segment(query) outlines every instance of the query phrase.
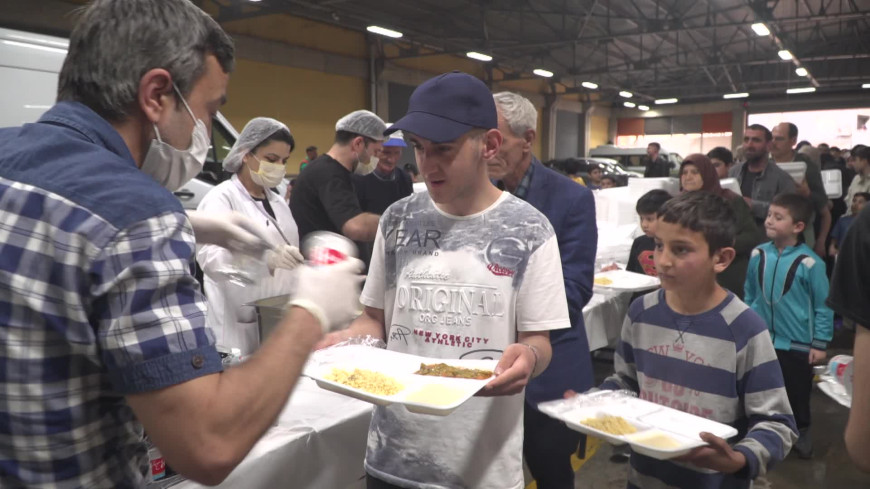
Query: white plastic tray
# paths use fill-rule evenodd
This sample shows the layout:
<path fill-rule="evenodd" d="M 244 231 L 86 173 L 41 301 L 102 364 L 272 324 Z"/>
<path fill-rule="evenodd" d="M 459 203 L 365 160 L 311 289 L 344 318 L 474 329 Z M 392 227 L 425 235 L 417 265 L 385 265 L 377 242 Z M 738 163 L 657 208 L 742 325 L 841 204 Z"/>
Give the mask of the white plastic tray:
<path fill-rule="evenodd" d="M 607 284 L 600 284 L 594 281 L 594 287 L 633 292 L 653 289 L 660 286 L 660 280 L 656 277 L 623 270 L 613 270 L 595 274 L 594 279 L 604 278 L 608 279 L 613 283 Z"/>
<path fill-rule="evenodd" d="M 671 408 L 611 391 L 600 391 L 594 393 L 577 396 L 577 398 L 549 401 L 538 405 L 539 411 L 564 422 L 572 429 L 617 444 L 629 444 L 635 452 L 657 459 L 668 459 L 681 456 L 698 447 L 707 445 L 698 435 L 702 430 L 728 440 L 739 432 L 733 427 Z M 605 416 L 620 416 L 637 429 L 636 433 L 625 435 L 616 435 L 604 432 L 580 423 L 584 420 Z M 662 434 L 677 443 L 675 447 L 668 448 L 651 447 L 646 441 Z"/>
<path fill-rule="evenodd" d="M 797 161 L 793 162 L 779 163 L 776 165 L 783 170 L 791 176 L 798 185 L 805 179 L 806 170 L 807 166 L 805 162 L 801 161 Z"/>
<path fill-rule="evenodd" d="M 477 369 L 494 370 L 498 360 L 480 360 L 438 359 L 406 354 L 362 345 L 348 345 L 319 351 L 314 354 L 306 366 L 303 374 L 313 379 L 321 388 L 379 405 L 403 404 L 410 412 L 443 416 L 448 415 L 470 398 L 494 378 L 492 377 L 483 380 L 448 378 L 444 377 L 415 375 L 421 364 L 445 363 L 452 366 Z M 352 371 L 357 368 L 378 372 L 392 378 L 402 385 L 403 389 L 394 395 L 386 396 L 371 393 L 326 379 L 335 368 Z M 431 401 L 420 401 L 412 398 L 417 395 L 428 391 Z"/>

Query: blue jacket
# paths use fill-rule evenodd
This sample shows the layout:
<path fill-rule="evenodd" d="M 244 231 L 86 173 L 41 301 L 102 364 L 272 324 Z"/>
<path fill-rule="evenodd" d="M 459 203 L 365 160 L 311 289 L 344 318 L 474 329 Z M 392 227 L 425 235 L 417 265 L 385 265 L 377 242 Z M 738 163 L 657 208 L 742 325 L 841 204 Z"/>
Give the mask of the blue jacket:
<path fill-rule="evenodd" d="M 593 387 L 594 378 L 582 310 L 592 296 L 594 265 L 597 246 L 597 230 L 594 199 L 591 191 L 545 166 L 533 156 L 534 173 L 525 200 L 548 218 L 556 233 L 561 259 L 571 325 L 570 329 L 556 330 L 549 332 L 553 353 L 550 365 L 542 374 L 531 381 L 526 389 L 526 400 L 533 405 L 545 401 L 561 398 L 568 388 L 580 393 Z"/>
<path fill-rule="evenodd" d="M 745 302 L 766 321 L 775 349 L 807 351 L 811 348 L 824 350 L 832 337 L 833 312 L 825 303 L 829 290 L 829 284 L 826 274 L 825 263 L 805 244 L 785 248 L 781 255 L 772 241 L 757 246 L 752 252 L 745 284 Z"/>

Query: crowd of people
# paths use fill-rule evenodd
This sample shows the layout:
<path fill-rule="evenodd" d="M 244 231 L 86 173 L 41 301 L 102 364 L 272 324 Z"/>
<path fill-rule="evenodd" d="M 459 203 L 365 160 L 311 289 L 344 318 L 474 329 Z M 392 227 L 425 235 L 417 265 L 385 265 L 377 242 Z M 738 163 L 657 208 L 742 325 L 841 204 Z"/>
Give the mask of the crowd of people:
<path fill-rule="evenodd" d="M 585 437 L 539 411 L 537 404 L 595 388 L 582 310 L 591 298 L 598 233 L 592 189 L 609 185 L 600 168 L 590 168 L 583 186 L 541 163 L 533 153 L 538 115 L 530 100 L 511 92 L 494 93 L 474 76 L 457 71 L 430 78 L 413 91 L 405 115 L 390 126 L 369 110 L 354 111 L 336 121 L 333 146 L 322 155 L 309 146 L 304 169 L 283 196 L 270 190 L 279 185 L 296 143 L 289 126 L 262 116 L 248 122 L 222 165 L 233 177 L 213 189 L 195 211 L 186 212 L 173 193 L 199 172 L 205 160 L 211 121 L 224 101 L 234 62 L 234 43 L 213 19 L 187 0 L 95 0 L 85 8 L 73 31 L 59 83 L 58 102 L 37 123 L 0 130 L 0 278 L 0 383 L 1 487 L 144 487 L 150 470 L 143 429 L 175 470 L 196 481 L 217 485 L 236 467 L 279 416 L 311 352 L 362 335 L 382 339 L 389 350 L 443 359 L 499 356 L 494 379 L 450 416 L 436 418 L 392 406 L 375 406 L 367 440 L 365 467 L 368 488 L 429 487 L 522 488 L 524 460 L 541 488 L 573 488 L 572 455 L 585 446 Z M 808 366 L 823 359 L 832 328 L 832 311 L 867 327 L 865 263 L 870 210 L 856 214 L 870 191 L 868 148 L 853 148 L 848 159 L 856 174 L 845 199 L 855 203 L 833 227 L 832 247 L 839 254 L 830 297 L 823 258 L 834 205 L 818 194 L 820 162 L 807 158 L 806 180 L 798 185 L 776 165 L 792 157 L 797 130 L 786 124 L 773 131 L 750 125 L 739 162 L 722 150 L 687 157 L 680 168 L 681 194 L 647 193 L 636 204 L 643 232 L 628 256 L 631 270 L 659 276 L 661 288 L 633 300 L 616 349 L 613 374 L 596 388 L 632 390 L 641 397 L 731 425 L 740 433 L 730 441 L 700 432 L 707 445 L 669 462 L 631 453 L 628 487 L 748 487 L 793 449 L 809 457 Z M 855 398 L 845 441 L 858 466 L 870 467 L 870 364 L 857 348 L 870 348 L 870 331 L 857 327 Z M 298 244 L 308 235 L 324 230 L 359 242 L 363 257 L 316 267 L 305 263 Z M 428 342 L 426 333 L 450 333 L 451 324 L 424 320 L 444 313 L 453 289 L 477 298 L 473 305 L 453 304 L 451 312 L 475 342 Z M 285 316 L 264 341 L 258 337 L 250 301 L 286 293 Z M 396 166 L 402 150 L 410 145 L 428 192 L 412 193 L 412 177 Z M 246 361 L 225 369 L 217 345 L 242 349 Z M 739 180 L 742 196 L 721 187 L 718 180 L 726 172 Z M 205 297 L 191 270 L 196 261 L 205 272 Z M 240 288 L 239 269 L 254 276 Z M 830 152 L 827 164 L 846 169 Z"/>

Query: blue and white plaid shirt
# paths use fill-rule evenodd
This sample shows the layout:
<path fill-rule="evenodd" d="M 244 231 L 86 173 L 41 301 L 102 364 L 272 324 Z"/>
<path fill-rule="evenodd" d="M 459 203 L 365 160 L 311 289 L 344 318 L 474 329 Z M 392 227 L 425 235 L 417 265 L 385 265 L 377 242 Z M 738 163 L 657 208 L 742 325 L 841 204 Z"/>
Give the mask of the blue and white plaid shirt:
<path fill-rule="evenodd" d="M 143 487 L 148 470 L 148 458 L 141 427 L 123 396 L 163 388 L 221 370 L 221 363 L 206 325 L 204 300 L 190 271 L 195 245 L 192 229 L 177 198 L 138 169 L 120 135 L 103 119 L 82 104 L 63 102 L 51 109 L 38 123 L 0 130 L 0 487 L 87 488 Z"/>

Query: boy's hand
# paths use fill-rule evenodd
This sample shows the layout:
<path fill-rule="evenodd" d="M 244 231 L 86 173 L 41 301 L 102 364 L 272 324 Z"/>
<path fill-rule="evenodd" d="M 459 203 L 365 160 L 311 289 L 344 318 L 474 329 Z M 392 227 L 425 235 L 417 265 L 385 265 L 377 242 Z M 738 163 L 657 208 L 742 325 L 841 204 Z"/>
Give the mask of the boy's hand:
<path fill-rule="evenodd" d="M 612 263 L 612 264 L 602 267 L 600 271 L 605 272 L 615 270 L 619 270 L 619 266 L 615 263 Z"/>
<path fill-rule="evenodd" d="M 819 363 L 825 360 L 826 356 L 826 352 L 823 350 L 812 349 L 811 347 L 809 354 L 809 363 L 814 364 Z"/>
<path fill-rule="evenodd" d="M 707 432 L 700 432 L 699 437 L 711 446 L 698 447 L 687 454 L 675 459 L 683 462 L 687 462 L 699 467 L 711 469 L 724 473 L 734 473 L 742 469 L 746 464 L 746 457 L 740 452 L 732 449 L 726 440 Z"/>
<path fill-rule="evenodd" d="M 477 395 L 482 396 L 496 396 L 511 395 L 521 392 L 530 380 L 536 361 L 534 354 L 527 346 L 516 343 L 506 348 L 494 371 L 496 378 L 489 382 Z"/>

